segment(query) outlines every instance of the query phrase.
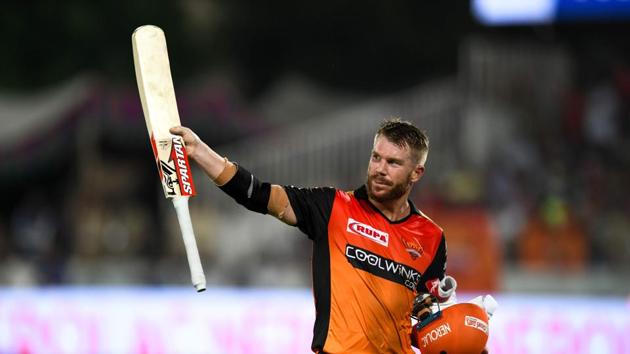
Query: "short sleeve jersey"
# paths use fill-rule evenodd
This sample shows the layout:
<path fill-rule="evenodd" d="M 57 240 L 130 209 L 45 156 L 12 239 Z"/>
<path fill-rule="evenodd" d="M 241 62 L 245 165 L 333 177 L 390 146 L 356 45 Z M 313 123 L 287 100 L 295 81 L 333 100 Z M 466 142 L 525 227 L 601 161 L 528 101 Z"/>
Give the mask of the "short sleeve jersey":
<path fill-rule="evenodd" d="M 313 284 L 316 312 L 312 350 L 321 353 L 412 353 L 410 336 L 411 332 L 410 315 L 415 294 L 428 292 L 427 281 L 444 278 L 446 260 L 446 244 L 442 229 L 417 209 L 410 200 L 411 212 L 407 217 L 393 222 L 383 215 L 368 199 L 365 186 L 349 193 L 331 188 L 300 188 L 284 186 L 297 219 L 297 227 L 314 242 L 312 264 Z"/>

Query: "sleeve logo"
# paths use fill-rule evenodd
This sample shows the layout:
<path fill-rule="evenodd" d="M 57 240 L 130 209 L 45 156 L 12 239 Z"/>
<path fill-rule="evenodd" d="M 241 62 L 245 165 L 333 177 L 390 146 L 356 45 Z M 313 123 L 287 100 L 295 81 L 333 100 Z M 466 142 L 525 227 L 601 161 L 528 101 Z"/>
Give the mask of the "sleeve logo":
<path fill-rule="evenodd" d="M 389 234 L 374 228 L 371 226 L 357 221 L 351 218 L 348 218 L 347 227 L 347 231 L 367 238 L 386 247 L 388 246 Z"/>

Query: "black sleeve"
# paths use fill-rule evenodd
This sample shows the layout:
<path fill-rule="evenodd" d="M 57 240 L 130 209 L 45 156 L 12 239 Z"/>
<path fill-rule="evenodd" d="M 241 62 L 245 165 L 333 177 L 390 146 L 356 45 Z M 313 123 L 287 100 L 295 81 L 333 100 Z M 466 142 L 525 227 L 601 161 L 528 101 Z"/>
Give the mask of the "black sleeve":
<path fill-rule="evenodd" d="M 442 234 L 441 240 L 435 255 L 430 265 L 422 275 L 417 289 L 418 293 L 427 293 L 430 291 L 426 286 L 426 282 L 430 280 L 437 279 L 441 280 L 445 277 L 447 260 L 447 251 L 446 242 L 444 234 Z"/>
<path fill-rule="evenodd" d="M 322 239 L 327 233 L 329 219 L 331 214 L 336 191 L 334 188 L 328 187 L 306 188 L 299 188 L 292 186 L 283 186 L 286 192 L 290 203 L 297 219 L 297 227 L 311 239 L 316 242 Z"/>
<path fill-rule="evenodd" d="M 245 207 L 249 210 L 263 214 L 268 214 L 267 205 L 269 200 L 271 188 L 270 183 L 262 182 L 250 172 L 238 164 L 236 173 L 228 182 L 219 188 L 234 199 L 239 204 Z"/>

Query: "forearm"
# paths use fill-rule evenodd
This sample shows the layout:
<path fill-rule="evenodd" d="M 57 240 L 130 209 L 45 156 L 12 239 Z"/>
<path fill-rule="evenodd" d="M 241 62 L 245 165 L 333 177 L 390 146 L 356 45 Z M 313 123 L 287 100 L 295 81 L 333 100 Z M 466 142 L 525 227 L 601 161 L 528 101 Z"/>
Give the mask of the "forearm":
<path fill-rule="evenodd" d="M 236 166 L 225 158 L 218 154 L 205 143 L 200 143 L 200 145 L 196 147 L 194 155 L 189 156 L 194 159 L 197 164 L 211 180 L 220 186 L 224 184 L 232 178 L 236 171 Z"/>
<path fill-rule="evenodd" d="M 234 164 L 225 158 L 224 160 L 225 166 L 223 170 L 217 177 L 213 178 L 213 175 L 208 174 L 219 188 L 234 199 L 238 203 L 252 211 L 264 214 L 270 214 L 282 221 L 290 225 L 295 225 L 297 221 L 289 202 L 288 197 L 284 189 L 280 186 L 271 184 L 266 182 L 262 182 L 247 170 Z M 216 160 L 211 163 L 216 163 Z"/>
<path fill-rule="evenodd" d="M 239 203 L 251 210 L 259 212 L 264 214 L 269 213 L 284 222 L 290 225 L 296 225 L 296 218 L 290 205 L 286 193 L 282 187 L 277 185 L 271 185 L 267 183 L 261 183 L 252 175 L 247 173 L 236 176 L 239 169 L 236 165 L 217 153 L 206 144 L 199 140 L 194 150 L 194 154 L 189 155 L 215 184 Z"/>

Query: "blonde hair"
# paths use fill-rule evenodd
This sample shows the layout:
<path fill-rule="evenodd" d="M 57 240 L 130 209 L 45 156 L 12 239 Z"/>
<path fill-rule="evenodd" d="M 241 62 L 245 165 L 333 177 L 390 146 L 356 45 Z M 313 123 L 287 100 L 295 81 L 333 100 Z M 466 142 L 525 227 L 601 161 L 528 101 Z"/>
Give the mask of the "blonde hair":
<path fill-rule="evenodd" d="M 415 162 L 423 165 L 426 161 L 429 149 L 429 139 L 425 132 L 421 131 L 410 122 L 402 120 L 398 117 L 392 117 L 383 121 L 376 133 L 376 137 L 381 136 L 385 137 L 394 144 L 400 147 L 406 147 L 410 149 Z"/>

